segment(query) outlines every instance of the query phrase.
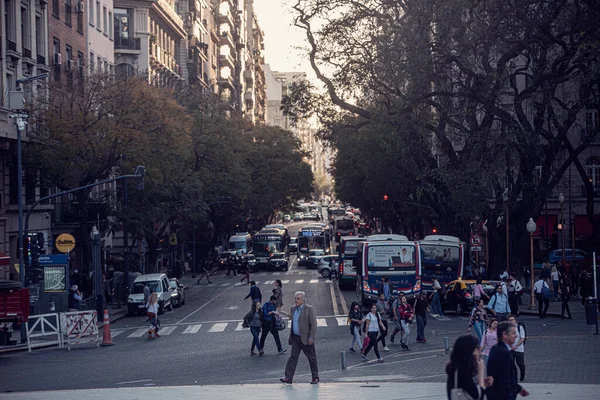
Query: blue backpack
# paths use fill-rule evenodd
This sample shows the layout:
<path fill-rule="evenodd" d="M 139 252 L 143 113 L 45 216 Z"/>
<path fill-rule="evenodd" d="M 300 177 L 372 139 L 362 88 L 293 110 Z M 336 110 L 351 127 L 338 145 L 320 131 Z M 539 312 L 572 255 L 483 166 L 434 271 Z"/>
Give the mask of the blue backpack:
<path fill-rule="evenodd" d="M 551 295 L 550 289 L 549 289 L 548 285 L 544 282 L 543 286 L 542 287 L 541 293 L 544 299 L 550 299 Z"/>

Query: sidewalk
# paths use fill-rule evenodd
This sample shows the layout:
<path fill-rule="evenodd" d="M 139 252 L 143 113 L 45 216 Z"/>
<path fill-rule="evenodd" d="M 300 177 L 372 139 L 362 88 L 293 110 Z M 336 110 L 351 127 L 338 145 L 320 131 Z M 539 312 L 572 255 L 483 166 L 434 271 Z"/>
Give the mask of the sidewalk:
<path fill-rule="evenodd" d="M 81 400 L 103 400 L 108 399 L 119 400 L 149 398 L 172 398 L 180 400 L 206 398 L 238 398 L 267 400 L 272 399 L 340 399 L 350 396 L 355 399 L 401 400 L 426 399 L 447 399 L 446 383 L 389 383 L 376 381 L 360 383 L 322 383 L 315 385 L 305 383 L 289 385 L 276 384 L 236 385 L 193 386 L 179 386 L 125 387 L 101 389 L 49 391 L 36 392 L 2 393 L 2 399 L 17 400 Z M 581 400 L 596 399 L 600 390 L 600 385 L 548 384 L 525 384 L 524 386 L 530 393 L 528 400 Z"/>
<path fill-rule="evenodd" d="M 539 316 L 537 300 L 535 303 L 536 307 L 532 310 L 528 309 L 532 301 L 528 290 L 522 296 L 522 303 L 519 307 L 520 314 L 524 315 Z M 581 297 L 573 298 L 569 301 L 569 307 L 574 319 L 585 319 L 585 310 L 581 303 Z M 560 318 L 562 310 L 562 301 L 554 301 L 553 296 L 549 302 L 549 307 L 547 313 L 547 317 L 554 318 Z M 565 311 L 565 316 L 569 316 L 568 315 Z"/>

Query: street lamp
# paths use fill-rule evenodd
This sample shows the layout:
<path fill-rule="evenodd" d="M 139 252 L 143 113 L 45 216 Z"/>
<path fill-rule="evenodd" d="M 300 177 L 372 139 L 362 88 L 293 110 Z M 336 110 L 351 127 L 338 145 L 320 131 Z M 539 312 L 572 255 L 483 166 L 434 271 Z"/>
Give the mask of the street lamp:
<path fill-rule="evenodd" d="M 485 238 L 485 261 L 488 269 L 489 268 L 490 268 L 489 258 L 488 241 L 489 230 L 487 226 L 487 220 L 483 223 L 482 228 Z"/>
<path fill-rule="evenodd" d="M 565 198 L 562 192 L 559 195 L 558 200 L 560 204 L 561 208 L 561 213 L 560 222 L 558 226 L 558 227 L 561 231 L 562 239 L 562 262 L 564 266 L 565 260 L 565 237 L 563 221 L 564 219 L 564 206 Z"/>
<path fill-rule="evenodd" d="M 535 306 L 534 287 L 534 263 L 533 242 L 533 238 L 537 228 L 533 218 L 530 218 L 526 225 L 526 228 L 529 233 L 530 237 L 530 277 L 531 303 L 528 309 L 535 309 L 536 305 Z"/>
<path fill-rule="evenodd" d="M 506 271 L 508 272 L 510 268 L 509 251 L 510 253 L 509 234 L 509 191 L 508 186 L 503 193 L 503 201 L 506 207 L 506 222 L 505 220 L 506 226 Z"/>

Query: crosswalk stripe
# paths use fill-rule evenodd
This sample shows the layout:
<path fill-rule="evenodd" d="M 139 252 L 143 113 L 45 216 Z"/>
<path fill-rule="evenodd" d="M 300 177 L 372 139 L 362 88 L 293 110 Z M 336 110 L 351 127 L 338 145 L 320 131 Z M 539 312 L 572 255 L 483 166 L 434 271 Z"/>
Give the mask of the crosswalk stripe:
<path fill-rule="evenodd" d="M 348 325 L 347 321 L 347 317 L 336 317 L 336 319 L 339 327 L 340 326 L 344 326 Z"/>
<path fill-rule="evenodd" d="M 300 271 L 296 273 L 299 275 L 306 275 L 306 271 Z"/>
<path fill-rule="evenodd" d="M 276 272 L 272 273 L 272 275 L 277 276 L 281 274 L 280 272 Z"/>
<path fill-rule="evenodd" d="M 238 322 L 237 326 L 235 330 L 236 331 L 241 331 L 246 329 L 242 326 L 243 324 L 243 322 Z"/>
<path fill-rule="evenodd" d="M 273 281 L 265 281 L 264 284 L 272 284 L 275 282 Z"/>
<path fill-rule="evenodd" d="M 211 283 L 206 286 L 208 287 L 213 287 L 218 285 L 214 283 L 213 283 Z"/>
<path fill-rule="evenodd" d="M 309 281 L 311 282 L 309 283 L 314 284 L 319 282 L 319 280 L 317 279 L 313 279 Z"/>
<path fill-rule="evenodd" d="M 317 318 L 317 327 L 326 327 L 327 325 L 326 319 L 324 318 Z"/>
<path fill-rule="evenodd" d="M 114 338 L 124 332 L 125 331 L 111 331 L 111 338 Z"/>
<path fill-rule="evenodd" d="M 169 326 L 171 327 L 166 327 L 159 330 L 159 334 L 162 336 L 167 336 L 171 334 L 177 327 L 178 326 Z"/>
<path fill-rule="evenodd" d="M 257 274 L 257 276 L 266 276 L 269 274 L 266 272 L 261 273 Z"/>
<path fill-rule="evenodd" d="M 199 324 L 195 325 L 191 325 L 187 327 L 183 333 L 184 334 L 190 334 L 197 333 L 200 329 L 202 325 L 203 324 Z"/>
<path fill-rule="evenodd" d="M 229 323 L 216 323 L 212 325 L 208 332 L 223 332 L 226 328 L 228 324 Z"/>
<path fill-rule="evenodd" d="M 140 328 L 142 329 L 138 329 L 126 337 L 129 338 L 137 338 L 142 336 L 148 332 L 148 328 Z"/>
<path fill-rule="evenodd" d="M 228 286 L 231 284 L 227 283 L 224 283 L 219 286 L 225 287 L 223 286 Z"/>
<path fill-rule="evenodd" d="M 288 280 L 282 280 L 282 284 L 287 284 L 291 281 Z"/>
<path fill-rule="evenodd" d="M 305 281 L 303 280 L 296 280 L 295 283 L 297 284 L 301 284 Z"/>
<path fill-rule="evenodd" d="M 326 280 L 325 283 L 330 284 L 333 282 L 330 280 Z"/>
<path fill-rule="evenodd" d="M 239 282 L 237 283 L 235 283 L 234 286 L 240 286 L 244 284 L 245 283 Z"/>

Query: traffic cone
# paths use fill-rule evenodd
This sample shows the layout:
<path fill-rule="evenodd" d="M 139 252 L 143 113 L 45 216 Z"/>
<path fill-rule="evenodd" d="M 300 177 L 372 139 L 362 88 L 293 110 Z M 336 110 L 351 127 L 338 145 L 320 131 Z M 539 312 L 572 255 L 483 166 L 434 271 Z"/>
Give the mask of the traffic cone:
<path fill-rule="evenodd" d="M 111 346 L 115 344 L 112 341 L 112 334 L 111 336 L 110 326 L 109 313 L 107 309 L 104 310 L 103 332 L 103 339 L 102 346 Z"/>

